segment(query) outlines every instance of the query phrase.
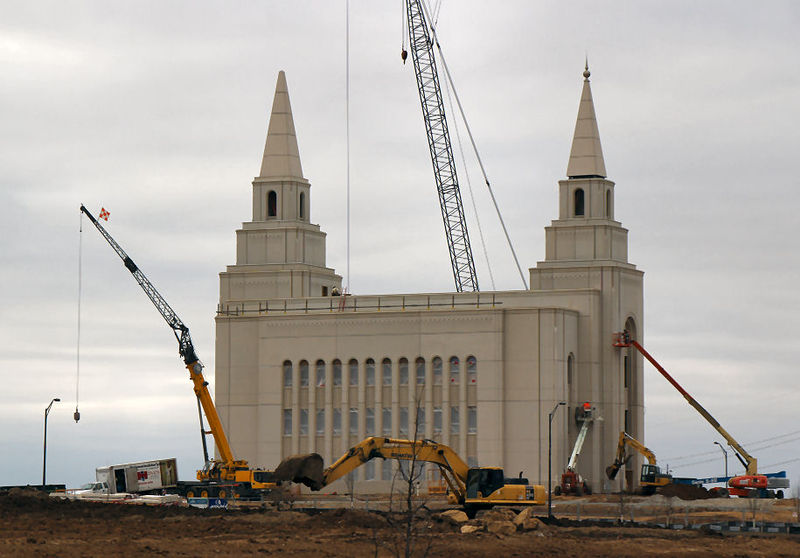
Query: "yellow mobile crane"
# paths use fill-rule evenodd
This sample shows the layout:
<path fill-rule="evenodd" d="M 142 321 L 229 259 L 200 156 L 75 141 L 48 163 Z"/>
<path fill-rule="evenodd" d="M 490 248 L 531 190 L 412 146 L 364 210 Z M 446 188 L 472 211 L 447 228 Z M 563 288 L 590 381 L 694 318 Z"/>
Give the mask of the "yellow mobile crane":
<path fill-rule="evenodd" d="M 462 505 L 470 516 L 480 509 L 485 509 L 494 506 L 528 506 L 546 503 L 546 492 L 543 485 L 530 485 L 526 478 L 506 478 L 503 469 L 498 467 L 470 467 L 448 446 L 429 440 L 420 440 L 416 441 L 379 437 L 369 437 L 353 447 L 323 472 L 321 482 L 309 484 L 315 491 L 332 483 L 373 458 L 391 459 L 432 463 L 437 465 L 448 486 L 453 502 Z"/>
<path fill-rule="evenodd" d="M 200 416 L 202 440 L 205 466 L 197 472 L 198 482 L 185 482 L 179 483 L 182 493 L 189 497 L 198 496 L 208 497 L 249 496 L 274 489 L 276 485 L 272 477 L 273 471 L 250 468 L 247 461 L 235 459 L 202 372 L 203 366 L 195 352 L 188 328 L 138 267 L 113 238 L 82 204 L 79 210 L 84 213 L 122 260 L 124 265 L 141 287 L 172 330 L 179 344 L 179 353 L 182 358 L 192 380 L 198 403 L 198 412 Z M 219 452 L 220 459 L 209 459 L 206 437 L 207 434 L 211 434 Z M 203 425 L 202 416 L 203 412 L 207 418 L 210 430 L 206 431 Z"/>
<path fill-rule="evenodd" d="M 640 482 L 642 486 L 642 491 L 646 494 L 653 494 L 658 486 L 664 486 L 673 482 L 672 476 L 666 473 L 662 473 L 656 462 L 655 454 L 640 442 L 624 431 L 620 432 L 615 460 L 613 464 L 606 468 L 606 473 L 609 479 L 613 480 L 622 466 L 628 461 L 625 455 L 625 446 L 629 445 L 641 454 L 648 460 L 648 464 L 643 464 L 641 470 Z"/>

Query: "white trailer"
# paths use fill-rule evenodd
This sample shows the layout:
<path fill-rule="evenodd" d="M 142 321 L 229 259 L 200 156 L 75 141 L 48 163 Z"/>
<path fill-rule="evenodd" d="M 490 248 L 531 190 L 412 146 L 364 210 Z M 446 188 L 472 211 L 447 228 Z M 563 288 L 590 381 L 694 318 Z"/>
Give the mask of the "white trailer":
<path fill-rule="evenodd" d="M 152 493 L 176 487 L 178 478 L 176 458 L 163 459 L 107 466 L 96 468 L 96 480 L 107 484 L 110 493 Z"/>

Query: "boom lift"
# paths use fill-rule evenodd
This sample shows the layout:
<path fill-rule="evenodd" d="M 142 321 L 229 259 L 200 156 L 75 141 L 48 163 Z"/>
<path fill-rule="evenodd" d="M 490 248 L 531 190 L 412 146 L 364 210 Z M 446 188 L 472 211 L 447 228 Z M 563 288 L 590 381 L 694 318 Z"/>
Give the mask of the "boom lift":
<path fill-rule="evenodd" d="M 653 452 L 623 430 L 620 434 L 614 463 L 606 468 L 606 473 L 609 479 L 613 480 L 622 466 L 626 464 L 629 459 L 625 454 L 625 446 L 629 445 L 645 457 L 649 462 L 642 465 L 641 470 L 640 482 L 642 486 L 643 493 L 648 494 L 653 494 L 658 487 L 667 485 L 673 482 L 672 476 L 666 473 L 662 473 L 656 462 L 656 458 Z"/>
<path fill-rule="evenodd" d="M 530 485 L 526 478 L 506 478 L 502 468 L 494 467 L 477 467 L 471 468 L 448 446 L 429 440 L 420 440 L 416 441 L 378 437 L 369 437 L 353 447 L 323 472 L 322 482 L 312 489 L 318 490 L 332 483 L 373 458 L 391 459 L 432 463 L 437 465 L 455 502 L 463 506 L 469 515 L 492 506 L 528 506 L 546 503 L 546 489 L 540 485 Z"/>
<path fill-rule="evenodd" d="M 202 470 L 197 471 L 198 483 L 181 483 L 187 496 L 199 496 L 226 497 L 231 490 L 233 496 L 248 496 L 261 491 L 269 491 L 278 486 L 272 480 L 272 471 L 249 468 L 247 461 L 235 459 L 202 372 L 203 366 L 195 352 L 188 328 L 138 267 L 122 248 L 86 208 L 82 204 L 80 210 L 84 213 L 122 260 L 124 265 L 132 275 L 172 330 L 179 344 L 179 353 L 189 373 L 198 402 L 198 413 L 201 406 L 211 430 L 205 431 L 200 413 L 202 440 L 205 464 Z M 206 438 L 207 433 L 212 435 L 221 459 L 209 459 Z"/>
<path fill-rule="evenodd" d="M 593 410 L 590 403 L 586 402 L 580 407 L 576 408 L 576 421 L 582 423 L 565 472 L 561 475 L 561 483 L 554 490 L 554 494 L 558 495 L 563 494 L 573 494 L 579 496 L 591 494 L 591 488 L 576 471 L 577 460 L 585 441 L 590 424 L 594 419 L 593 414 Z"/>
<path fill-rule="evenodd" d="M 728 490 L 731 495 L 753 497 L 771 497 L 777 494 L 768 491 L 766 487 L 788 488 L 788 483 L 784 481 L 779 482 L 757 473 L 757 459 L 752 456 L 721 426 L 719 422 L 674 380 L 667 372 L 636 340 L 632 339 L 628 331 L 624 330 L 615 334 L 614 346 L 621 348 L 634 347 L 673 385 L 686 400 L 726 441 L 733 449 L 736 456 L 745 468 L 745 475 L 733 477 L 728 481 Z"/>

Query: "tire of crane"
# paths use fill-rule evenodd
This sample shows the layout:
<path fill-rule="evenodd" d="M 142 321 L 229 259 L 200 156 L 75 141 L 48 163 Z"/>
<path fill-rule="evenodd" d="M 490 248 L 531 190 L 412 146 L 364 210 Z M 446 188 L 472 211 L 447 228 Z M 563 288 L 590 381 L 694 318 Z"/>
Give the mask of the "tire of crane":
<path fill-rule="evenodd" d="M 218 493 L 218 497 L 223 499 L 226 498 L 227 494 L 225 490 L 226 489 L 220 489 Z"/>
<path fill-rule="evenodd" d="M 194 498 L 195 496 L 195 494 L 193 490 L 188 490 L 186 493 L 186 497 L 189 498 Z"/>
<path fill-rule="evenodd" d="M 553 490 L 553 494 L 557 496 L 561 494 L 562 490 L 560 485 L 556 485 Z"/>
<path fill-rule="evenodd" d="M 779 500 L 784 498 L 784 494 L 783 490 L 777 490 L 775 494 L 777 499 L 779 499 Z"/>
<path fill-rule="evenodd" d="M 200 496 L 203 498 L 207 498 L 209 497 L 209 493 L 207 489 L 206 491 L 205 489 L 201 491 Z"/>
<path fill-rule="evenodd" d="M 583 485 L 583 490 L 585 495 L 591 495 L 592 493 L 592 491 L 590 486 L 588 483 L 584 482 Z"/>

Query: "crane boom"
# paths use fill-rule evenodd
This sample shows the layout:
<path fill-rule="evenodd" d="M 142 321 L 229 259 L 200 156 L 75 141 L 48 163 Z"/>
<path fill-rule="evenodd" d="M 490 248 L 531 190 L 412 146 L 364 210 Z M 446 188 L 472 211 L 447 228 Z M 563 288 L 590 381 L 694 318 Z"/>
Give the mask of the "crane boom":
<path fill-rule="evenodd" d="M 209 423 L 210 431 L 214 439 L 223 461 L 227 463 L 234 463 L 234 457 L 217 412 L 202 372 L 203 366 L 195 352 L 188 328 L 144 274 L 122 248 L 85 207 L 81 205 L 80 209 L 89 219 L 112 248 L 122 260 L 124 265 L 129 271 L 173 331 L 179 344 L 179 352 L 184 361 L 194 385 L 194 391 Z M 206 433 L 201 424 L 204 441 Z"/>
<path fill-rule="evenodd" d="M 421 0 L 407 0 L 407 14 L 410 44 L 419 94 L 445 231 L 457 292 L 480 290 L 478 283 L 460 191 L 436 64 L 433 51 L 433 40 L 428 32 L 428 24 Z"/>
<path fill-rule="evenodd" d="M 678 383 L 637 341 L 632 339 L 627 331 L 616 334 L 614 345 L 616 347 L 626 347 L 633 346 L 670 382 L 696 411 L 711 424 L 714 429 L 720 434 L 735 451 L 737 457 L 745 468 L 747 475 L 757 475 L 757 459 L 749 454 L 720 424 L 716 419 L 687 392 Z"/>

